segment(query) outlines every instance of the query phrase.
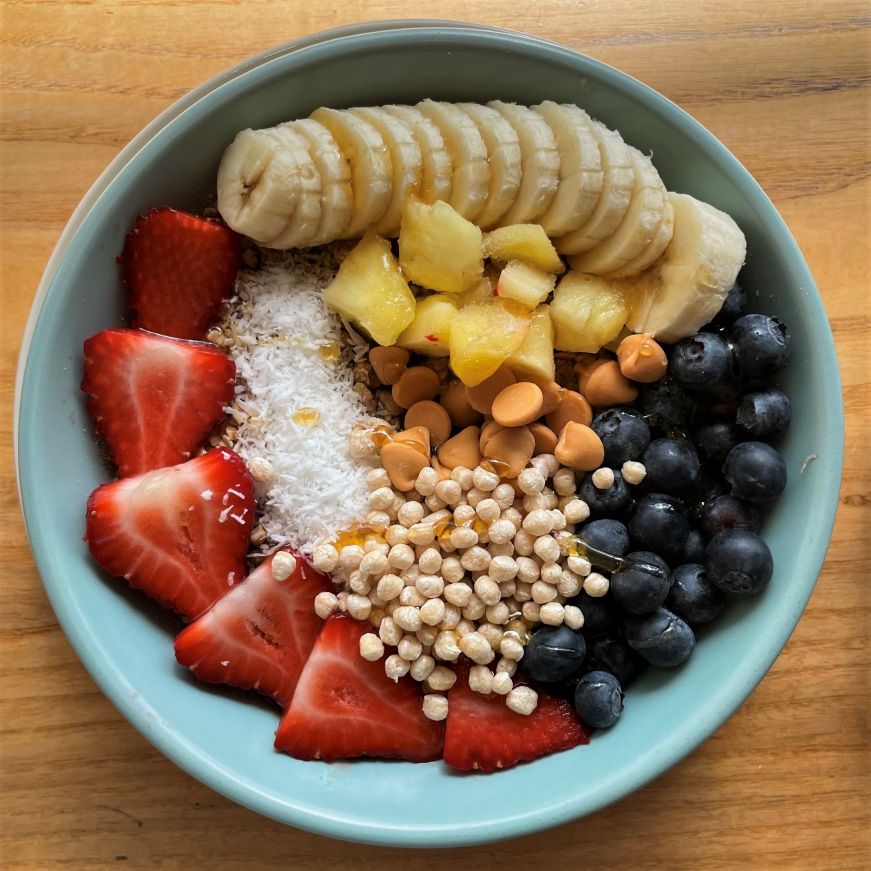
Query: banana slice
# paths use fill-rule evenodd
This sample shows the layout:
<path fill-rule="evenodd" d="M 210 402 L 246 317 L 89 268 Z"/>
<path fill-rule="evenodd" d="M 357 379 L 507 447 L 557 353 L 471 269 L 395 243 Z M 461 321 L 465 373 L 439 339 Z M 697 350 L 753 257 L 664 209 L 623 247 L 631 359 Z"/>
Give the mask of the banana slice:
<path fill-rule="evenodd" d="M 488 199 L 490 170 L 487 158 L 487 148 L 477 126 L 470 116 L 452 103 L 425 100 L 417 104 L 417 108 L 438 127 L 446 143 L 452 159 L 452 185 L 449 203 L 457 212 L 469 221 L 475 221 Z"/>
<path fill-rule="evenodd" d="M 630 204 L 619 227 L 603 242 L 583 253 L 569 258 L 570 266 L 576 271 L 593 274 L 604 275 L 618 270 L 631 260 L 641 254 L 654 238 L 666 215 L 667 192 L 651 160 L 635 148 L 630 147 L 635 173 L 635 180 Z"/>
<path fill-rule="evenodd" d="M 415 107 L 403 105 L 387 105 L 382 107 L 384 111 L 408 124 L 412 131 L 421 152 L 421 174 L 420 199 L 425 203 L 430 204 L 438 200 L 449 201 L 452 185 L 452 167 L 451 156 L 439 128 L 427 117 Z"/>
<path fill-rule="evenodd" d="M 361 236 L 366 229 L 380 221 L 385 214 L 391 201 L 392 187 L 392 164 L 390 154 L 382 136 L 373 125 L 347 111 L 321 107 L 309 116 L 325 126 L 333 136 L 350 166 L 354 201 L 351 220 L 340 238 L 355 238 Z"/>
<path fill-rule="evenodd" d="M 500 101 L 491 101 L 488 105 L 501 114 L 512 126 L 518 135 L 522 156 L 522 177 L 517 197 L 512 207 L 501 219 L 501 225 L 524 223 L 535 223 L 549 208 L 558 189 L 560 170 L 560 156 L 554 134 L 541 115 L 527 107 Z"/>
<path fill-rule="evenodd" d="M 609 277 L 617 278 L 637 275 L 647 269 L 658 260 L 670 242 L 673 234 L 674 218 L 674 210 L 670 200 L 667 196 L 663 219 L 646 248 L 636 257 L 627 262 L 620 268 L 609 273 Z"/>
<path fill-rule="evenodd" d="M 688 195 L 668 193 L 674 212 L 674 230 L 672 238 L 662 257 L 653 268 L 634 278 L 613 281 L 622 290 L 630 311 L 627 326 L 636 333 L 649 332 L 658 339 L 669 343 L 694 334 L 718 312 L 746 257 L 746 240 L 741 230 L 729 215 Z"/>
<path fill-rule="evenodd" d="M 601 195 L 603 184 L 602 162 L 597 139 L 592 130 L 593 121 L 582 109 L 573 105 L 561 105 L 551 101 L 546 101 L 532 108 L 542 116 L 553 132 L 560 156 L 560 176 L 557 191 L 550 206 L 539 222 L 551 237 L 560 236 L 580 228 L 591 215 Z"/>
<path fill-rule="evenodd" d="M 578 229 L 555 240 L 556 249 L 563 254 L 579 254 L 594 247 L 613 233 L 621 223 L 630 205 L 635 173 L 631 153 L 618 133 L 610 130 L 595 120 L 592 128 L 598 140 L 603 173 L 603 188 L 595 208 L 586 223 Z"/>
<path fill-rule="evenodd" d="M 421 149 L 410 126 L 404 121 L 378 107 L 359 107 L 348 110 L 355 116 L 371 124 L 380 133 L 390 152 L 393 173 L 392 184 L 392 196 L 386 212 L 375 228 L 378 233 L 390 236 L 398 236 L 403 203 L 410 197 L 417 198 L 420 190 L 421 180 Z"/>
<path fill-rule="evenodd" d="M 489 229 L 511 208 L 518 194 L 522 173 L 522 155 L 517 133 L 508 121 L 494 109 L 477 103 L 458 103 L 458 107 L 470 115 L 477 127 L 486 145 L 490 169 L 489 193 L 485 205 L 474 221 L 482 229 Z"/>

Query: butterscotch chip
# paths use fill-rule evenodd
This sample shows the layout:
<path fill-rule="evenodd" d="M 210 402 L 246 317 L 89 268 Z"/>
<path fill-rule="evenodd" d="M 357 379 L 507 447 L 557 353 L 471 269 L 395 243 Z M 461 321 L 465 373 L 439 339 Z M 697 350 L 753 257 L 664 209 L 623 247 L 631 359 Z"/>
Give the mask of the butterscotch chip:
<path fill-rule="evenodd" d="M 555 381 L 536 381 L 536 383 L 542 391 L 543 398 L 542 407 L 540 414 L 543 416 L 551 413 L 557 409 L 561 403 L 566 390 Z"/>
<path fill-rule="evenodd" d="M 504 388 L 492 402 L 492 414 L 495 421 L 506 427 L 517 427 L 526 425 L 536 420 L 541 414 L 543 402 L 543 392 L 534 382 L 522 381 Z"/>
<path fill-rule="evenodd" d="M 638 391 L 624 375 L 616 361 L 611 360 L 597 367 L 587 378 L 584 393 L 587 400 L 593 407 L 602 407 L 612 405 L 620 405 L 633 402 L 638 397 Z"/>
<path fill-rule="evenodd" d="M 501 424 L 492 419 L 487 419 L 480 429 L 479 447 L 483 456 L 487 444 L 493 436 L 504 428 Z"/>
<path fill-rule="evenodd" d="M 430 368 L 422 366 L 414 366 L 406 369 L 394 384 L 392 390 L 392 396 L 394 400 L 401 408 L 408 409 L 417 402 L 434 398 L 439 393 L 440 381 L 438 374 Z"/>
<path fill-rule="evenodd" d="M 553 454 L 558 442 L 558 437 L 549 427 L 542 423 L 538 422 L 534 422 L 527 425 L 535 440 L 535 455 L 543 454 Z"/>
<path fill-rule="evenodd" d="M 369 361 L 378 379 L 381 383 L 389 386 L 395 384 L 406 369 L 409 359 L 409 352 L 405 349 L 394 346 L 375 346 L 369 352 Z"/>
<path fill-rule="evenodd" d="M 575 391 L 564 390 L 562 400 L 556 410 L 547 415 L 545 419 L 548 426 L 558 437 L 568 422 L 572 421 L 588 426 L 592 421 L 593 416 L 590 404 L 581 394 Z"/>
<path fill-rule="evenodd" d="M 405 427 L 410 428 L 419 426 L 427 428 L 433 441 L 438 445 L 450 437 L 452 426 L 449 414 L 440 404 L 432 400 L 423 400 L 416 403 L 409 408 L 405 416 Z"/>
<path fill-rule="evenodd" d="M 447 480 L 451 478 L 451 470 L 445 466 L 435 457 L 431 457 L 430 464 L 437 473 L 440 481 L 443 480 Z"/>
<path fill-rule="evenodd" d="M 478 411 L 487 415 L 491 414 L 492 403 L 498 394 L 506 387 L 516 382 L 516 378 L 507 367 L 502 366 L 491 376 L 476 386 L 466 388 L 469 404 Z"/>
<path fill-rule="evenodd" d="M 447 411 L 454 426 L 459 429 L 469 426 L 478 424 L 482 417 L 481 413 L 474 409 L 469 402 L 466 387 L 459 379 L 453 379 L 442 388 L 439 399 L 442 405 Z"/>
<path fill-rule="evenodd" d="M 428 458 L 431 452 L 431 442 L 429 429 L 424 426 L 418 425 L 396 433 L 392 436 L 394 441 L 403 442 L 409 444 Z"/>
<path fill-rule="evenodd" d="M 381 463 L 390 478 L 392 485 L 398 490 L 405 492 L 412 490 L 418 475 L 423 468 L 429 466 L 429 459 L 409 443 L 398 441 L 393 441 L 386 444 L 381 450 Z"/>
<path fill-rule="evenodd" d="M 578 471 L 591 471 L 600 467 L 604 459 L 604 448 L 600 438 L 590 427 L 574 421 L 568 421 L 562 431 L 554 452 L 556 459 L 563 465 Z"/>
<path fill-rule="evenodd" d="M 650 334 L 644 333 L 627 336 L 622 340 L 617 349 L 618 364 L 623 375 L 631 380 L 643 383 L 651 383 L 658 380 L 667 372 L 668 360 L 664 350 L 653 338 Z"/>
<path fill-rule="evenodd" d="M 481 453 L 478 442 L 481 433 L 477 426 L 468 426 L 459 433 L 447 440 L 438 448 L 437 455 L 439 462 L 444 466 L 450 469 L 460 466 L 473 470 L 481 461 Z"/>
<path fill-rule="evenodd" d="M 592 373 L 601 366 L 609 362 L 607 358 L 595 358 L 591 357 L 585 359 L 581 362 L 575 364 L 574 369 L 578 376 L 578 389 L 580 393 L 585 395 L 586 387 L 589 378 Z"/>
<path fill-rule="evenodd" d="M 533 455 L 535 447 L 535 440 L 528 427 L 523 426 L 502 429 L 488 441 L 483 462 L 488 462 L 501 478 L 515 479 L 525 467 Z"/>

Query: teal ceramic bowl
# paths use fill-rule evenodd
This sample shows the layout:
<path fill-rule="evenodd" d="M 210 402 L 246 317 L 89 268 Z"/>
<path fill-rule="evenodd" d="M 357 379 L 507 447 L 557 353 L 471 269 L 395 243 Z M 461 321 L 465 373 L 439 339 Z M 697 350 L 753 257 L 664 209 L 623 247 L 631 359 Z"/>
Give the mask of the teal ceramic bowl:
<path fill-rule="evenodd" d="M 329 32 L 271 51 L 217 77 L 168 109 L 124 150 L 89 192 L 64 231 L 41 282 L 25 338 L 19 373 L 16 438 L 21 496 L 34 555 L 55 611 L 77 653 L 104 692 L 139 731 L 174 762 L 215 790 L 275 820 L 337 838 L 397 846 L 466 845 L 527 834 L 594 812 L 651 780 L 693 750 L 731 715 L 766 673 L 797 623 L 821 568 L 832 526 L 841 474 L 843 430 L 841 394 L 832 337 L 820 299 L 802 256 L 770 201 L 738 161 L 704 128 L 666 99 L 638 82 L 596 61 L 530 37 L 466 25 L 406 22 L 371 25 Z M 496 774 L 460 776 L 439 763 L 415 764 L 366 761 L 338 764 L 297 761 L 272 751 L 277 711 L 246 696 L 198 686 L 176 666 L 171 649 L 175 621 L 96 569 L 82 540 L 86 496 L 109 476 L 79 392 L 82 340 L 122 321 L 122 303 L 115 257 L 135 216 L 155 204 L 197 209 L 212 195 L 219 156 L 238 130 L 306 115 L 316 107 L 415 101 L 427 96 L 446 100 L 576 101 L 644 151 L 651 152 L 667 187 L 701 197 L 733 215 L 749 239 L 747 281 L 757 294 L 752 307 L 781 317 L 791 328 L 796 354 L 784 380 L 794 405 L 794 424 L 782 446 L 790 477 L 787 492 L 767 518 L 764 533 L 775 555 L 776 575 L 768 591 L 756 600 L 733 604 L 715 625 L 704 631 L 692 660 L 675 672 L 649 674 L 629 692 L 624 716 L 615 728 L 594 736 L 590 745 Z"/>

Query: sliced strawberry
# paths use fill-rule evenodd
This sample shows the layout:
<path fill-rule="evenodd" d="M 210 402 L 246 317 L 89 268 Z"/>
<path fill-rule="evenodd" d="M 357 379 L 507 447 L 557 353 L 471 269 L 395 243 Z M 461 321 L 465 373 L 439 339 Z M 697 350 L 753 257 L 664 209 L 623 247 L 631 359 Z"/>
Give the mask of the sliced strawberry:
<path fill-rule="evenodd" d="M 96 420 L 98 432 L 105 438 L 118 468 L 120 478 L 180 463 L 189 458 L 224 414 L 223 407 L 233 399 L 236 366 L 223 352 L 206 343 L 175 339 L 136 329 L 108 329 L 84 341 L 85 362 L 82 389 L 88 396 L 88 410 Z"/>
<path fill-rule="evenodd" d="M 318 593 L 333 589 L 329 579 L 306 563 L 297 553 L 297 570 L 282 582 L 274 578 L 271 567 L 274 556 L 270 556 L 240 584 L 234 587 L 177 636 L 175 643 L 175 654 L 179 663 L 190 668 L 199 679 L 213 683 L 223 683 L 246 690 L 256 690 L 273 698 L 284 708 L 289 704 L 304 666 L 318 635 L 324 624 L 314 611 L 314 598 Z"/>
<path fill-rule="evenodd" d="M 129 288 L 129 303 L 136 313 L 134 325 L 162 334 L 190 339 L 202 338 L 208 328 L 216 322 L 222 303 L 231 296 L 241 261 L 241 241 L 239 235 L 221 223 L 164 207 L 151 210 L 138 217 L 119 258 L 125 286 Z"/>
<path fill-rule="evenodd" d="M 86 536 L 92 556 L 110 574 L 127 579 L 130 584 L 191 620 L 198 616 L 245 575 L 245 561 L 255 510 L 253 481 L 242 459 L 229 449 L 217 449 L 182 464 L 123 479 L 97 488 L 88 499 Z"/>
<path fill-rule="evenodd" d="M 536 759 L 554 752 L 589 743 L 589 733 L 577 718 L 568 702 L 539 692 L 538 705 L 532 714 L 525 716 L 510 710 L 506 705 L 504 697 L 496 694 L 486 696 L 468 689 L 468 672 L 461 670 L 456 683 L 448 695 L 448 713 L 445 736 L 444 759 L 449 766 L 463 771 L 478 770 L 486 772 L 513 767 L 519 763 Z"/>
<path fill-rule="evenodd" d="M 434 760 L 442 754 L 443 724 L 427 720 L 422 713 L 422 695 L 417 685 L 408 677 L 395 682 L 385 675 L 383 661 L 369 662 L 360 656 L 359 640 L 372 627 L 343 615 L 335 615 L 327 620 L 301 676 L 291 704 L 278 728 L 275 747 L 300 760 L 321 759 L 327 761 L 364 756 L 421 761 Z"/>

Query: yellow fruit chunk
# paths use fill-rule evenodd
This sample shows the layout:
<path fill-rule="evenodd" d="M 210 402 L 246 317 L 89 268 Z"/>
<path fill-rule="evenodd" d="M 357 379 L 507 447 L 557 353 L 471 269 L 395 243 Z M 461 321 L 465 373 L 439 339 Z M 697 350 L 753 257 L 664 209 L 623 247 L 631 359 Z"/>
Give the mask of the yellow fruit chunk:
<path fill-rule="evenodd" d="M 530 330 L 532 314 L 529 310 L 513 301 L 494 298 L 486 302 L 471 304 L 459 310 L 451 325 L 450 348 L 450 364 L 456 375 L 468 386 L 475 386 L 493 374 L 510 355 L 520 347 Z"/>
<path fill-rule="evenodd" d="M 515 224 L 493 230 L 484 236 L 484 256 L 501 261 L 519 260 L 529 265 L 548 273 L 561 274 L 565 271 L 565 267 L 555 248 L 544 229 L 539 224 Z"/>
<path fill-rule="evenodd" d="M 553 381 L 555 377 L 554 346 L 554 332 L 548 305 L 540 305 L 533 313 L 530 329 L 522 343 L 506 362 L 506 366 L 511 369 L 518 378 L 532 378 L 547 381 Z"/>
<path fill-rule="evenodd" d="M 489 277 L 485 275 L 469 290 L 455 296 L 460 307 L 476 303 L 489 301 L 494 295 L 495 288 Z"/>
<path fill-rule="evenodd" d="M 594 353 L 617 336 L 626 322 L 628 311 L 621 292 L 605 278 L 576 272 L 569 272 L 556 287 L 550 311 L 555 331 L 555 347 L 559 350 Z"/>
<path fill-rule="evenodd" d="M 368 232 L 344 259 L 333 282 L 324 291 L 323 298 L 326 305 L 365 331 L 380 345 L 393 345 L 400 334 L 412 322 L 415 311 L 415 299 L 400 271 L 387 240 Z"/>
<path fill-rule="evenodd" d="M 548 273 L 519 261 L 510 261 L 501 273 L 497 285 L 497 297 L 513 299 L 529 308 L 534 309 L 547 298 L 554 288 L 556 276 Z"/>
<path fill-rule="evenodd" d="M 404 205 L 399 238 L 399 260 L 402 270 L 409 279 L 426 288 L 447 293 L 460 293 L 473 287 L 483 274 L 482 234 L 480 229 L 460 215 L 444 201 L 437 201 L 430 205 L 411 200 Z"/>
<path fill-rule="evenodd" d="M 457 313 L 458 307 L 455 295 L 436 294 L 418 299 L 414 319 L 398 338 L 396 344 L 404 348 L 425 355 L 436 357 L 444 357 L 449 355 L 449 342 L 452 322 Z"/>

